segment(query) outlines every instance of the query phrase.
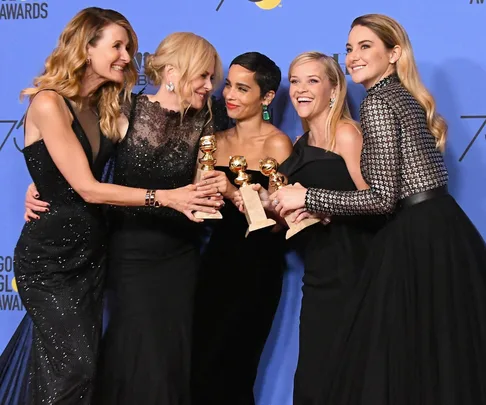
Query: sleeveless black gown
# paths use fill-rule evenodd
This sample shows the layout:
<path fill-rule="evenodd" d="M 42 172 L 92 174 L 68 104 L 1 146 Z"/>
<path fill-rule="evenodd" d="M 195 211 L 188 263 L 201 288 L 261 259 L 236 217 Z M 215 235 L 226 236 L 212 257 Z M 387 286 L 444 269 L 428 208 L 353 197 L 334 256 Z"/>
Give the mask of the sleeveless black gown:
<path fill-rule="evenodd" d="M 23 152 L 31 176 L 43 200 L 50 203 L 50 211 L 42 214 L 40 219 L 25 223 L 15 249 L 15 274 L 19 293 L 27 313 L 0 359 L 0 404 L 5 405 L 35 405 L 39 404 L 90 405 L 99 343 L 101 335 L 103 281 L 105 273 L 106 229 L 101 206 L 87 203 L 71 188 L 54 163 L 42 139 L 24 148 Z M 89 140 L 68 100 L 65 100 L 74 117 L 72 128 L 85 152 L 95 178 L 101 179 L 104 167 L 112 153 L 113 143 L 100 134 L 100 147 L 95 159 Z"/>
<path fill-rule="evenodd" d="M 329 359 L 334 340 L 341 321 L 343 308 L 360 273 L 369 244 L 384 218 L 379 216 L 343 217 L 332 217 L 331 223 L 325 226 L 319 223 L 305 229 L 289 240 L 304 260 L 303 294 L 300 318 L 298 363 L 294 381 L 294 405 L 317 405 L 322 394 L 323 385 L 329 377 Z M 292 155 L 280 166 L 279 171 L 287 175 L 291 184 L 298 182 L 307 187 L 325 188 L 332 190 L 357 190 L 347 169 L 344 159 L 335 153 L 308 144 L 309 134 L 305 133 L 296 143 Z"/>
<path fill-rule="evenodd" d="M 270 331 L 280 298 L 285 264 L 283 234 L 271 233 L 271 227 L 252 232 L 245 239 L 245 233 L 248 227 L 245 215 L 240 212 L 231 201 L 226 201 L 226 205 L 221 210 L 224 219 L 213 221 L 214 229 L 204 252 L 196 290 L 193 341 L 192 387 L 193 405 L 255 405 L 253 390 L 261 354 Z M 268 178 L 258 171 L 247 170 L 252 182 L 268 188 Z M 224 171 L 232 184 L 237 176 L 226 167 L 219 166 L 216 170 Z"/>

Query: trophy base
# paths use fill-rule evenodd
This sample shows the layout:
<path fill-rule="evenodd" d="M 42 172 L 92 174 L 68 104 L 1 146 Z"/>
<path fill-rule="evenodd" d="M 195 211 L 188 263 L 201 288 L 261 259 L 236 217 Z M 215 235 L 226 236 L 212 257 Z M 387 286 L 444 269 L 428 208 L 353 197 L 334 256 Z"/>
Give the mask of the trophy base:
<path fill-rule="evenodd" d="M 221 219 L 223 218 L 222 214 L 218 211 L 215 213 L 209 213 L 197 211 L 194 213 L 194 217 L 195 217 L 199 219 Z"/>
<path fill-rule="evenodd" d="M 245 237 L 246 238 L 250 232 L 272 226 L 276 224 L 276 221 L 275 221 L 271 219 L 266 219 L 264 220 L 258 221 L 251 224 L 249 226 L 246 232 Z"/>
<path fill-rule="evenodd" d="M 293 215 L 290 215 L 285 218 L 287 223 L 289 226 L 289 228 L 286 233 L 286 240 L 287 240 L 298 233 L 304 229 L 317 223 L 321 222 L 320 219 L 312 218 L 306 218 L 298 223 L 296 224 L 292 222 L 293 218 L 290 217 Z"/>

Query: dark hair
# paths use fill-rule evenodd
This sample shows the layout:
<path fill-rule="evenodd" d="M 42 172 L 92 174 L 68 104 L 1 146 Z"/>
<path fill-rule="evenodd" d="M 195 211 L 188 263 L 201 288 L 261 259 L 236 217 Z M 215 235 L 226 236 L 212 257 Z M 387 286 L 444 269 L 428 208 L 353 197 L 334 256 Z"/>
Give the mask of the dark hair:
<path fill-rule="evenodd" d="M 255 74 L 255 80 L 260 88 L 262 98 L 270 91 L 277 91 L 281 81 L 281 70 L 270 58 L 258 52 L 248 52 L 238 56 L 231 62 L 230 66 L 237 65 L 244 67 Z"/>

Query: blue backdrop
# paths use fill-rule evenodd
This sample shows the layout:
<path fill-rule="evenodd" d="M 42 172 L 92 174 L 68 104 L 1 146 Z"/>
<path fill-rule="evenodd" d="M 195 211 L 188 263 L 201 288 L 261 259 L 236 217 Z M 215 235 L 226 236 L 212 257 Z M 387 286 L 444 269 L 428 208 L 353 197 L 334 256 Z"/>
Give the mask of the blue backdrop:
<path fill-rule="evenodd" d="M 334 55 L 340 63 L 344 63 L 344 50 L 350 23 L 358 15 L 373 12 L 388 14 L 401 22 L 409 32 L 422 78 L 437 99 L 438 109 L 448 120 L 450 131 L 446 157 L 450 175 L 450 190 L 484 236 L 486 236 L 486 56 L 484 50 L 484 22 L 486 18 L 486 0 L 397 0 L 351 0 L 338 2 L 326 0 L 196 0 L 122 2 L 118 0 L 76 1 L 54 0 L 43 1 L 20 0 L 0 0 L 0 194 L 0 351 L 4 347 L 23 315 L 23 308 L 16 292 L 13 274 L 13 250 L 23 223 L 23 203 L 25 190 L 30 181 L 20 150 L 23 146 L 23 116 L 26 106 L 18 101 L 19 90 L 31 84 L 32 78 L 42 70 L 44 60 L 54 47 L 59 34 L 69 19 L 82 8 L 94 5 L 119 10 L 131 21 L 140 38 L 140 54 L 137 58 L 140 71 L 139 85 L 145 85 L 143 73 L 143 54 L 154 50 L 165 36 L 174 31 L 192 31 L 207 38 L 219 51 L 226 67 L 237 54 L 255 50 L 266 54 L 277 62 L 285 77 L 291 60 L 300 52 L 314 50 Z M 291 254 L 285 281 L 283 296 L 275 323 L 262 360 L 256 390 L 260 405 L 291 405 L 292 378 L 296 362 L 302 267 Z M 293 139 L 301 133 L 300 123 L 288 100 L 288 83 L 285 78 L 274 105 L 274 122 Z M 354 112 L 364 94 L 361 87 L 350 83 L 350 101 Z"/>

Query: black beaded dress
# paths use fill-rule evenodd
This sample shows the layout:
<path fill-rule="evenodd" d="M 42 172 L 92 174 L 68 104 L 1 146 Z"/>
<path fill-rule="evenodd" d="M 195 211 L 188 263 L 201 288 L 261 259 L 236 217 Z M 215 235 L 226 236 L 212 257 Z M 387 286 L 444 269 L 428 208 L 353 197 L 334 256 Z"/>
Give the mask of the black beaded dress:
<path fill-rule="evenodd" d="M 112 207 L 109 214 L 110 231 L 108 273 L 108 288 L 112 294 L 110 298 L 110 319 L 104 340 L 99 372 L 100 376 L 95 403 L 105 405 L 183 405 L 190 404 L 190 369 L 193 298 L 200 253 L 200 226 L 190 221 L 185 215 L 169 208 L 135 207 Z M 188 110 L 182 121 L 180 113 L 163 109 L 158 102 L 150 102 L 146 95 L 133 96 L 133 105 L 123 105 L 123 112 L 130 117 L 128 132 L 118 146 L 114 163 L 113 182 L 120 185 L 155 189 L 173 189 L 193 183 L 200 136 L 212 133 L 212 124 L 207 124 L 209 117 L 205 111 Z"/>
<path fill-rule="evenodd" d="M 102 302 L 107 234 L 107 230 L 101 206 L 87 203 L 73 190 L 54 163 L 42 139 L 25 147 L 23 151 L 29 172 L 43 200 L 50 204 L 50 211 L 42 214 L 39 219 L 25 223 L 15 250 L 15 274 L 19 293 L 27 314 L 0 359 L 0 404 L 5 405 L 91 405 L 99 343 L 101 336 Z M 88 158 L 93 175 L 100 181 L 105 164 L 113 152 L 113 143 L 100 134 L 99 128 L 90 128 L 84 131 L 69 101 L 64 99 L 74 118 L 72 128 Z M 30 369 L 30 379 L 26 377 Z"/>
<path fill-rule="evenodd" d="M 447 174 L 442 155 L 435 147 L 435 140 L 427 128 L 425 112 L 416 100 L 402 85 L 398 77 L 393 75 L 382 80 L 369 90 L 360 110 L 364 139 L 362 155 L 362 173 L 371 189 L 362 191 L 340 191 L 309 189 L 306 196 L 306 208 L 311 211 L 335 215 L 350 215 L 390 213 L 392 218 L 373 240 L 361 279 L 343 317 L 344 327 L 333 351 L 331 379 L 324 383 L 321 405 L 484 405 L 486 400 L 486 245 L 479 233 L 466 215 L 446 190 Z"/>

